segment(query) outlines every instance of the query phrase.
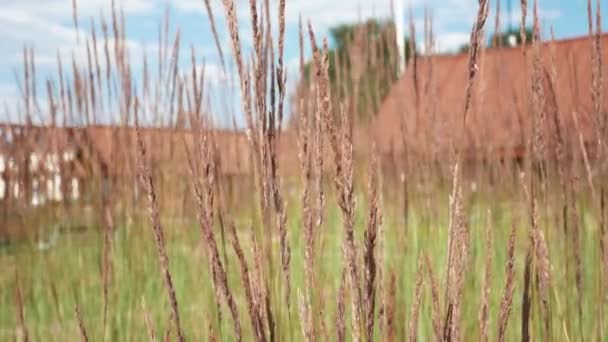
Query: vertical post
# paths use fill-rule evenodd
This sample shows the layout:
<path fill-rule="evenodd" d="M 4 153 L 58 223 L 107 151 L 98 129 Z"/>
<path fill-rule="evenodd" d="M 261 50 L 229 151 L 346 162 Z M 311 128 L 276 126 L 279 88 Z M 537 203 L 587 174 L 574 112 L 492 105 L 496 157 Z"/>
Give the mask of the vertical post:
<path fill-rule="evenodd" d="M 393 12 L 396 29 L 396 44 L 398 49 L 399 59 L 399 68 L 398 72 L 400 76 L 405 70 L 405 42 L 404 38 L 405 36 L 404 32 L 405 32 L 404 26 L 403 15 L 404 11 L 403 0 L 395 0 L 395 7 Z"/>

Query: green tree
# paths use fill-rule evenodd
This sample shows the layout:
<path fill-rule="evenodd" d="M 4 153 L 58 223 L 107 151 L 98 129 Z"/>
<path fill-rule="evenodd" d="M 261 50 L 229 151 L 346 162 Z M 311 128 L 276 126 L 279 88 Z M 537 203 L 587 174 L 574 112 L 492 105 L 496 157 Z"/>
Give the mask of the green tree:
<path fill-rule="evenodd" d="M 395 40 L 395 24 L 391 21 L 369 20 L 360 24 L 343 24 L 330 29 L 332 48 L 328 51 L 330 84 L 333 99 L 350 105 L 349 110 L 355 114 L 357 119 L 371 118 L 377 111 L 381 103 L 398 77 L 399 55 Z M 314 61 L 310 61 L 305 65 L 303 79 L 304 85 L 309 82 Z M 408 38 L 404 37 L 406 63 L 410 55 L 410 43 Z"/>
<path fill-rule="evenodd" d="M 521 35 L 519 29 L 511 29 L 504 32 L 494 34 L 490 37 L 488 45 L 490 48 L 495 47 L 509 47 L 511 38 L 509 37 L 514 37 L 515 41 L 515 45 L 518 46 L 522 44 L 522 40 Z M 526 40 L 526 45 L 531 44 L 533 37 L 533 32 L 531 28 L 526 28 L 525 32 Z M 470 47 L 470 43 L 465 43 L 458 48 L 457 53 L 468 53 Z"/>
<path fill-rule="evenodd" d="M 500 46 L 506 47 L 510 46 L 510 37 L 514 37 L 515 41 L 515 45 L 519 46 L 522 44 L 522 40 L 519 28 L 515 29 L 510 29 L 504 32 L 498 33 L 493 34 L 490 39 L 489 44 L 490 47 L 502 47 Z M 533 39 L 533 30 L 530 28 L 526 28 L 525 31 L 526 40 L 526 44 L 530 44 Z"/>

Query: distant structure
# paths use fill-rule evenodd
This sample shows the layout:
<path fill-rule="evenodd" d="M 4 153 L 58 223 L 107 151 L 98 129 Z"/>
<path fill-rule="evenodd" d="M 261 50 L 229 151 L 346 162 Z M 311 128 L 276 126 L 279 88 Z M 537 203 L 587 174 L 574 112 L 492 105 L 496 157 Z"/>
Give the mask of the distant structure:
<path fill-rule="evenodd" d="M 139 154 L 137 149 L 136 130 L 132 127 L 109 125 L 98 125 L 58 127 L 12 124 L 0 124 L 0 204 L 17 201 L 35 207 L 47 204 L 82 200 L 87 201 L 99 195 L 112 192 L 114 187 L 130 188 L 137 194 L 137 161 Z M 147 127 L 140 130 L 148 149 L 149 161 L 158 183 L 188 180 L 189 172 L 186 145 L 193 146 L 195 134 L 193 130 L 168 127 Z M 247 138 L 243 131 L 233 130 L 212 129 L 207 132 L 216 151 L 214 163 L 218 168 L 218 177 L 223 180 L 249 179 L 253 171 Z M 291 174 L 298 174 L 296 149 L 295 138 L 290 132 L 285 132 L 281 137 L 278 151 L 282 169 Z"/>
<path fill-rule="evenodd" d="M 398 48 L 399 54 L 399 75 L 402 75 L 405 70 L 406 65 L 405 62 L 405 41 L 404 39 L 405 35 L 404 20 L 403 16 L 404 12 L 403 0 L 394 0 L 395 7 L 393 10 L 394 20 L 396 28 L 396 44 Z"/>
<path fill-rule="evenodd" d="M 489 48 L 483 52 L 478 79 L 475 86 L 472 106 L 467 119 L 466 139 L 462 139 L 463 146 L 456 146 L 456 129 L 461 119 L 468 76 L 468 54 L 420 56 L 415 70 L 410 66 L 395 83 L 381 106 L 371 129 L 379 151 L 386 155 L 404 153 L 412 158 L 432 158 L 438 160 L 447 160 L 456 147 L 467 152 L 468 158 L 483 159 L 487 157 L 502 159 L 523 159 L 531 133 L 534 119 L 530 79 L 534 54 L 529 51 L 525 55 L 519 47 Z M 589 149 L 590 159 L 594 152 L 597 114 L 593 112 L 591 88 L 592 84 L 592 70 L 590 66 L 592 46 L 589 36 L 571 39 L 543 42 L 540 48 L 542 59 L 542 80 L 545 84 L 545 98 L 543 102 L 547 118 L 557 116 L 565 139 L 567 154 L 580 152 L 579 135 Z M 547 153 L 554 151 L 554 121 L 548 118 L 545 122 Z M 600 37 L 603 46 L 608 46 L 608 33 Z M 603 59 L 608 61 L 608 49 L 603 49 Z M 604 96 L 603 108 L 608 108 L 608 96 Z M 604 77 L 603 89 L 608 89 L 608 78 Z"/>

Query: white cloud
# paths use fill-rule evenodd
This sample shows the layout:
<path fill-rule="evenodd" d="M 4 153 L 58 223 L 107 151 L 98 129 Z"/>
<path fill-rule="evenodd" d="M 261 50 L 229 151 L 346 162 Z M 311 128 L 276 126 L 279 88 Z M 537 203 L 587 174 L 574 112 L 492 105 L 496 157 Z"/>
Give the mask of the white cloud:
<path fill-rule="evenodd" d="M 21 67 L 23 59 L 23 48 L 25 44 L 34 50 L 36 66 L 43 72 L 48 71 L 49 66 L 53 68 L 57 65 L 57 54 L 61 55 L 64 63 L 70 63 L 73 56 L 78 65 L 84 65 L 87 60 L 87 54 L 85 42 L 90 36 L 88 32 L 81 29 L 78 33 L 74 28 L 65 26 L 56 22 L 46 20 L 42 17 L 37 17 L 24 11 L 2 9 L 0 13 L 0 26 L 4 28 L 0 32 L 0 41 L 13 43 L 0 45 L 0 66 L 5 73 L 8 68 Z M 127 39 L 126 44 L 135 65 L 139 64 L 143 56 L 144 45 Z M 100 55 L 102 54 L 103 44 L 100 36 L 97 43 Z M 113 51 L 114 41 L 111 37 L 108 42 Z M 104 59 L 100 57 L 100 64 L 104 65 Z M 45 77 L 50 75 L 42 75 Z"/>
<path fill-rule="evenodd" d="M 6 113 L 8 109 L 9 114 L 10 113 L 14 112 L 15 107 L 19 100 L 19 96 L 18 93 L 17 88 L 14 84 L 6 83 L 0 83 L 0 118 L 7 119 L 6 117 L 8 113 Z"/>
<path fill-rule="evenodd" d="M 23 44 L 34 47 L 41 81 L 55 69 L 57 50 L 61 51 L 62 56 L 67 62 L 73 53 L 78 62 L 82 64 L 86 62 L 86 48 L 76 41 L 76 33 L 72 23 L 72 0 L 0 0 L 0 55 L 0 83 L 0 107 L 0 118 L 3 110 L 2 102 L 18 103 L 17 86 L 6 82 L 11 80 L 12 76 L 10 69 L 14 67 L 21 68 Z M 319 39 L 328 35 L 328 29 L 341 23 L 354 22 L 371 18 L 385 18 L 391 15 L 391 0 L 287 0 L 286 7 L 287 30 L 294 30 L 301 14 L 305 24 L 310 19 Z M 469 32 L 477 10 L 477 2 L 461 0 L 403 0 L 407 7 L 411 3 L 414 9 L 419 42 L 423 42 L 423 7 L 426 6 L 433 10 L 434 28 L 436 39 L 436 50 L 444 52 L 454 51 L 469 40 Z M 167 3 L 179 14 L 193 14 L 204 18 L 207 14 L 202 0 L 115 0 L 117 8 L 122 8 L 130 21 L 129 15 L 135 15 L 139 18 L 148 18 L 155 22 L 159 20 Z M 98 22 L 100 12 L 109 19 L 111 0 L 77 0 L 81 43 L 86 37 L 91 16 Z M 242 42 L 247 57 L 253 39 L 250 21 L 249 0 L 235 0 Z M 229 64 L 232 59 L 229 38 L 226 32 L 224 8 L 221 0 L 211 0 L 225 57 Z M 141 42 L 127 41 L 136 73 L 140 73 L 141 59 L 145 50 L 153 59 L 156 50 L 156 32 L 154 28 L 148 35 L 153 43 L 148 46 Z M 225 76 L 213 56 L 205 54 L 205 58 L 215 64 L 207 63 L 206 76 L 211 89 L 227 83 L 225 78 L 234 79 L 233 74 Z M 290 87 L 298 77 L 297 41 L 287 41 L 288 75 Z M 549 24 L 563 15 L 557 10 L 542 8 L 540 12 L 544 24 Z M 210 34 L 205 31 L 205 38 L 194 43 L 204 46 L 203 51 L 215 51 L 215 44 L 211 41 Z M 276 31 L 277 0 L 271 0 L 273 27 Z M 515 8 L 511 22 L 518 23 L 520 10 Z M 493 17 L 488 20 L 489 29 L 493 30 Z M 181 25 L 172 16 L 172 25 Z M 182 55 L 190 55 L 184 48 Z M 407 13 L 402 13 L 402 18 L 407 19 Z M 264 0 L 257 0 L 260 5 Z"/>
<path fill-rule="evenodd" d="M 34 16 L 39 16 L 56 19 L 72 19 L 73 12 L 72 7 L 72 0 L 21 0 L 17 1 L 9 0 L 0 0 L 3 11 L 8 10 L 20 10 L 29 13 Z M 107 14 L 111 11 L 110 0 L 77 0 L 77 11 L 80 18 L 88 18 L 92 16 L 97 17 L 102 10 Z M 159 0 L 115 0 L 117 9 L 122 8 L 126 14 L 150 12 L 157 7 Z"/>
<path fill-rule="evenodd" d="M 467 44 L 470 40 L 470 34 L 465 32 L 445 32 L 437 35 L 436 40 L 436 50 L 442 52 L 454 52 L 458 50 L 463 44 Z"/>

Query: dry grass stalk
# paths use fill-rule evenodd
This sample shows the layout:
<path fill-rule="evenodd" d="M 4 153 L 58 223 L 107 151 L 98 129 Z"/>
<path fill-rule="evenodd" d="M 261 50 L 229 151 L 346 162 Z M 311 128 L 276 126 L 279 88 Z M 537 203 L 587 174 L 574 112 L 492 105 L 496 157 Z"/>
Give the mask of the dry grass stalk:
<path fill-rule="evenodd" d="M 587 153 L 587 149 L 585 145 L 585 141 L 581 130 L 578 118 L 578 114 L 575 110 L 571 114 L 577 135 L 579 148 L 582 156 L 588 183 L 589 187 L 594 191 L 593 176 L 589 154 Z"/>
<path fill-rule="evenodd" d="M 502 298 L 501 300 L 498 321 L 498 341 L 503 342 L 506 337 L 506 331 L 509 318 L 512 309 L 512 305 L 515 283 L 514 284 L 515 276 L 515 250 L 516 228 L 515 222 L 512 226 L 507 245 L 507 262 L 505 268 L 506 277 L 505 278 L 505 286 Z"/>
<path fill-rule="evenodd" d="M 315 341 L 315 337 L 313 328 L 312 315 L 309 311 L 310 306 L 309 305 L 310 299 L 305 297 L 307 296 L 302 293 L 302 291 L 298 289 L 298 294 L 299 312 L 303 335 L 304 340 L 308 342 Z"/>
<path fill-rule="evenodd" d="M 443 339 L 443 329 L 441 321 L 441 315 L 440 299 L 438 282 L 434 275 L 434 274 L 430 258 L 426 253 L 425 256 L 425 264 L 430 285 L 431 289 L 431 300 L 432 298 L 431 314 L 433 330 L 435 336 L 435 340 L 440 341 Z"/>
<path fill-rule="evenodd" d="M 303 190 L 301 199 L 302 205 L 303 227 L 303 236 L 305 243 L 305 247 L 304 251 L 305 255 L 305 284 L 307 289 L 305 298 L 307 307 L 305 311 L 300 310 L 300 314 L 304 313 L 308 314 L 312 313 L 311 303 L 307 298 L 311 298 L 308 294 L 314 287 L 314 233 L 315 205 L 313 197 L 315 173 L 313 171 L 313 156 L 316 150 L 315 143 L 311 138 L 313 132 L 312 128 L 315 122 L 314 118 L 308 118 L 308 112 L 302 111 L 299 116 L 299 134 L 298 138 L 300 169 L 302 170 Z M 307 317 L 301 322 L 312 322 L 311 317 Z M 313 328 L 309 326 L 303 328 L 309 330 Z"/>
<path fill-rule="evenodd" d="M 581 246 L 581 230 L 578 211 L 575 201 L 576 201 L 576 193 L 575 186 L 576 180 L 574 176 L 571 176 L 569 182 L 569 198 L 568 205 L 570 216 L 565 218 L 565 219 L 570 221 L 569 227 L 572 233 L 571 235 L 572 239 L 571 240 L 574 258 L 575 267 L 575 286 L 577 293 L 577 305 L 579 329 L 582 339 L 583 337 L 583 297 L 584 293 L 583 280 L 583 266 Z"/>
<path fill-rule="evenodd" d="M 469 236 L 465 221 L 462 204 L 461 173 L 459 167 L 459 163 L 462 157 L 461 149 L 465 148 L 465 143 L 467 124 L 467 116 L 470 109 L 474 82 L 478 69 L 479 57 L 485 24 L 489 11 L 489 4 L 487 0 L 480 0 L 476 19 L 471 32 L 468 65 L 468 80 L 465 95 L 465 99 L 460 136 L 458 140 L 458 161 L 454 167 L 452 195 L 450 199 L 450 222 L 448 242 L 448 255 L 446 285 L 445 295 L 446 299 L 445 322 L 443 326 L 444 331 L 443 339 L 450 341 L 460 339 L 460 328 L 461 302 L 464 280 L 464 273 L 467 267 Z"/>
<path fill-rule="evenodd" d="M 608 236 L 606 226 L 607 222 L 606 203 L 606 193 L 604 188 L 602 187 L 600 194 L 600 232 L 601 236 L 600 243 L 600 248 L 602 265 L 602 269 L 604 277 L 604 286 L 608 286 Z M 602 297 L 604 298 L 606 294 L 602 293 Z M 602 289 L 604 291 L 606 290 Z"/>
<path fill-rule="evenodd" d="M 284 55 L 285 33 L 285 12 L 286 0 L 279 0 L 279 29 L 278 50 L 277 83 L 279 96 L 278 115 L 278 122 L 279 130 L 282 126 L 283 120 L 284 102 L 286 93 L 286 89 L 287 73 L 284 67 Z"/>
<path fill-rule="evenodd" d="M 343 269 L 337 297 L 336 329 L 337 341 L 342 342 L 346 341 L 346 321 L 345 323 L 346 306 L 345 301 L 346 303 L 347 279 L 347 274 L 346 269 Z"/>
<path fill-rule="evenodd" d="M 25 312 L 23 296 L 20 280 L 18 275 L 16 272 L 15 283 L 15 297 L 17 317 L 17 321 L 19 326 L 18 329 L 18 335 L 19 339 L 18 340 L 26 342 L 29 340 L 29 334 L 25 318 Z"/>
<path fill-rule="evenodd" d="M 269 88 L 270 108 L 264 108 L 269 117 L 265 118 L 266 124 L 262 126 L 264 155 L 262 160 L 263 170 L 263 177 L 267 180 L 262 184 L 266 184 L 267 199 L 272 202 L 274 213 L 268 213 L 269 216 L 275 214 L 279 236 L 281 269 L 284 282 L 284 299 L 289 315 L 290 305 L 290 288 L 291 278 L 289 269 L 291 254 L 287 228 L 287 217 L 284 199 L 280 191 L 280 186 L 277 145 L 282 127 L 286 81 L 286 74 L 283 62 L 285 26 L 285 0 L 279 2 L 279 8 L 278 12 L 279 20 L 278 65 L 275 70 L 274 64 L 275 54 L 273 49 L 272 32 L 270 22 L 269 2 L 265 1 L 267 39 L 264 57 L 270 59 L 270 67 L 268 61 L 264 61 L 264 70 L 270 69 L 271 76 Z M 274 104 L 277 89 L 279 100 L 278 107 Z M 257 97 L 264 97 L 261 93 Z"/>
<path fill-rule="evenodd" d="M 601 1 L 596 1 L 596 27 L 595 44 L 596 66 L 596 72 L 595 70 L 597 89 L 595 90 L 597 98 L 595 105 L 596 114 L 601 116 L 601 124 L 600 129 L 602 129 L 602 134 L 606 134 L 607 124 L 603 106 L 605 93 L 604 88 L 603 50 L 602 41 L 603 28 L 602 27 L 602 16 Z"/>
<path fill-rule="evenodd" d="M 558 176 L 564 197 L 566 194 L 566 160 L 565 155 L 566 143 L 563 132 L 562 125 L 563 123 L 560 119 L 557 97 L 555 90 L 555 81 L 557 77 L 555 49 L 555 40 L 552 38 L 551 47 L 551 72 L 547 71 L 545 67 L 543 70 L 543 84 L 545 89 L 544 93 L 545 97 L 543 105 L 544 109 L 551 116 L 553 127 L 553 136 L 555 148 L 555 160 Z"/>
<path fill-rule="evenodd" d="M 231 223 L 230 228 L 230 240 L 240 265 L 241 278 L 244 290 L 252 326 L 253 331 L 257 341 L 266 341 L 266 336 L 264 328 L 264 320 L 259 307 L 255 301 L 253 293 L 251 280 L 250 278 L 249 269 L 246 258 L 240 244 L 235 225 Z"/>
<path fill-rule="evenodd" d="M 521 0 L 520 3 L 521 7 L 521 11 L 520 32 L 520 38 L 522 42 L 522 50 L 525 54 L 525 47 L 527 43 L 526 25 L 527 17 L 528 4 L 527 0 Z"/>
<path fill-rule="evenodd" d="M 234 1 L 232 0 L 222 0 L 224 7 L 230 35 L 233 54 L 237 69 L 240 81 L 240 87 L 243 99 L 241 101 L 243 105 L 244 113 L 246 117 L 247 125 L 250 129 L 254 126 L 251 107 L 251 98 L 248 72 L 243 61 L 239 35 L 237 18 Z"/>
<path fill-rule="evenodd" d="M 540 161 L 547 156 L 545 131 L 546 123 L 546 106 L 544 105 L 546 98 L 544 76 L 544 68 L 541 55 L 540 26 L 537 0 L 535 0 L 534 5 L 533 16 L 534 20 L 532 46 L 533 44 L 533 60 L 531 85 L 532 103 L 534 112 L 533 125 L 533 136 L 532 147 L 533 157 Z M 543 173 L 543 182 L 545 181 Z"/>
<path fill-rule="evenodd" d="M 85 325 L 84 324 L 81 314 L 80 309 L 78 305 L 75 305 L 74 309 L 75 315 L 77 322 L 80 335 L 81 339 L 82 342 L 88 342 L 88 337 Z"/>
<path fill-rule="evenodd" d="M 547 244 L 542 230 L 539 226 L 536 199 L 537 193 L 533 176 L 531 176 L 531 193 L 527 191 L 524 184 L 524 190 L 528 198 L 531 233 L 534 245 L 534 249 L 539 282 L 539 295 L 541 302 L 544 322 L 545 338 L 551 339 L 550 314 L 550 296 L 551 282 L 550 265 Z M 534 5 L 533 46 L 534 56 L 532 82 L 533 107 L 536 114 L 534 119 L 533 132 L 533 156 L 540 160 L 547 155 L 544 134 L 546 123 L 545 103 L 546 99 L 545 89 L 543 79 L 543 67 L 540 52 L 540 29 L 538 7 L 538 1 L 534 0 Z M 544 189 L 546 175 L 545 172 L 541 172 L 541 185 Z"/>
<path fill-rule="evenodd" d="M 551 331 L 550 320 L 551 316 L 550 305 L 551 275 L 551 271 L 550 273 L 551 266 L 549 261 L 548 250 L 542 230 L 538 227 L 536 227 L 533 232 L 533 237 L 536 253 L 539 283 L 540 293 L 539 293 L 544 313 L 544 322 L 545 334 L 549 339 L 551 336 Z"/>
<path fill-rule="evenodd" d="M 530 233 L 530 237 L 526 253 L 524 275 L 524 280 L 522 298 L 521 323 L 521 338 L 522 342 L 526 342 L 530 341 L 530 329 L 529 329 L 531 317 L 532 299 L 531 293 L 532 287 L 531 280 L 532 282 L 532 267 L 534 248 L 533 240 Z"/>
<path fill-rule="evenodd" d="M 148 158 L 147 151 L 139 126 L 136 126 L 137 143 L 139 155 L 138 161 L 139 173 L 139 179 L 147 195 L 148 201 L 148 211 L 155 238 L 156 247 L 159 259 L 160 267 L 169 301 L 172 310 L 171 315 L 180 342 L 186 341 L 181 325 L 177 299 L 169 266 L 169 257 L 166 250 L 165 234 L 160 219 L 160 211 L 155 187 L 149 167 L 147 163 Z M 135 106 L 135 114 L 138 110 L 138 105 L 136 101 Z"/>
<path fill-rule="evenodd" d="M 536 201 L 536 185 L 533 178 L 530 178 L 531 182 L 531 190 L 522 182 L 528 206 L 529 219 L 530 225 L 530 234 L 533 247 L 534 258 L 537 274 L 539 293 L 539 298 L 541 302 L 541 308 L 545 337 L 551 339 L 551 328 L 550 324 L 551 320 L 550 300 L 551 282 L 551 266 L 549 258 L 549 253 L 544 234 L 539 224 L 538 211 Z"/>
<path fill-rule="evenodd" d="M 218 341 L 218 337 L 216 332 L 210 320 L 208 323 L 208 333 L 207 340 L 210 342 L 214 342 Z"/>
<path fill-rule="evenodd" d="M 283 273 L 284 289 L 284 300 L 287 307 L 288 313 L 290 312 L 291 302 L 290 298 L 291 296 L 291 279 L 290 270 L 291 250 L 287 233 L 287 219 L 284 204 L 282 204 L 281 209 L 277 218 L 278 222 L 279 232 L 280 256 L 281 262 L 281 268 Z"/>
<path fill-rule="evenodd" d="M 211 7 L 210 0 L 204 0 L 205 7 L 209 20 L 212 33 L 217 50 L 219 55 L 219 59 L 223 70 L 225 71 L 226 66 L 225 64 L 225 60 L 218 33 L 212 8 Z"/>
<path fill-rule="evenodd" d="M 480 310 L 479 311 L 480 335 L 480 341 L 488 342 L 489 338 L 489 305 L 491 285 L 492 265 L 493 258 L 492 257 L 493 249 L 491 225 L 491 213 L 488 211 L 488 219 L 486 225 L 486 238 L 485 251 L 486 255 L 485 266 L 485 270 L 482 290 Z"/>
<path fill-rule="evenodd" d="M 273 146 L 273 168 L 272 170 L 274 182 L 274 190 L 275 208 L 278 213 L 281 256 L 281 264 L 284 277 L 285 290 L 284 294 L 288 312 L 290 308 L 290 295 L 291 279 L 289 266 L 290 266 L 291 253 L 287 233 L 287 220 L 285 206 L 284 202 L 279 192 L 279 187 L 276 181 L 277 167 L 277 157 L 276 146 Z M 285 0 L 279 0 L 279 30 L 278 53 L 277 80 L 277 85 L 279 97 L 277 124 L 279 135 L 282 129 L 283 120 L 284 104 L 286 93 L 287 73 L 284 66 L 285 19 Z M 276 144 L 276 139 L 272 142 Z"/>
<path fill-rule="evenodd" d="M 146 305 L 145 299 L 142 296 L 142 307 L 144 322 L 148 336 L 148 340 L 151 342 L 156 342 L 157 338 L 156 333 L 152 324 L 150 316 L 150 313 Z"/>
<path fill-rule="evenodd" d="M 386 269 L 385 258 L 385 231 L 384 226 L 380 225 L 378 230 L 377 247 L 378 252 L 377 255 L 377 272 L 378 286 L 376 291 L 379 295 L 378 302 L 379 302 L 379 306 L 377 318 L 378 326 L 378 336 L 384 336 L 384 332 L 386 324 L 386 317 L 385 313 L 387 304 L 386 301 L 386 290 L 385 292 L 386 284 L 386 275 L 385 267 Z"/>
<path fill-rule="evenodd" d="M 347 125 L 343 123 L 343 139 L 342 146 L 345 156 L 344 161 L 344 171 L 342 183 L 340 187 L 342 191 L 339 197 L 338 203 L 342 211 L 345 231 L 344 252 L 349 272 L 349 281 L 351 289 L 354 340 L 358 342 L 361 338 L 362 310 L 362 297 L 359 279 L 357 260 L 357 251 L 354 234 L 355 204 L 353 187 L 352 142 L 347 136 Z M 343 120 L 345 120 L 345 116 L 343 112 Z"/>
<path fill-rule="evenodd" d="M 164 333 L 163 336 L 164 336 L 163 341 L 166 342 L 171 342 L 172 340 L 172 332 L 171 317 L 169 317 L 168 320 L 167 324 L 165 327 Z M 209 334 L 210 336 L 213 329 L 211 327 Z"/>
<path fill-rule="evenodd" d="M 465 133 L 467 118 L 471 103 L 473 82 L 479 68 L 479 54 L 481 49 L 483 36 L 484 27 L 489 13 L 489 0 L 479 0 L 479 5 L 475 23 L 471 32 L 470 43 L 468 69 L 468 80 L 465 97 L 462 126 L 462 130 L 463 139 Z"/>
<path fill-rule="evenodd" d="M 354 233 L 354 224 L 355 204 L 353 186 L 353 167 L 352 142 L 349 132 L 350 127 L 344 109 L 341 107 L 342 119 L 339 126 L 331 113 L 329 85 L 327 41 L 324 41 L 324 50 L 322 55 L 317 48 L 312 28 L 309 23 L 310 38 L 314 54 L 314 66 L 317 83 L 317 90 L 316 99 L 317 103 L 316 116 L 318 121 L 323 123 L 322 131 L 328 136 L 335 164 L 335 175 L 334 179 L 339 206 L 341 210 L 345 232 L 344 251 L 345 261 L 347 265 L 351 290 L 351 300 L 353 323 L 353 338 L 356 342 L 361 340 L 363 304 L 358 271 L 356 247 Z M 322 156 L 317 155 L 319 170 L 322 170 Z M 319 136 L 317 148 L 322 152 L 322 138 Z M 324 201 L 321 196 L 320 202 Z"/>
<path fill-rule="evenodd" d="M 114 230 L 114 225 L 110 205 L 105 198 L 102 200 L 103 212 L 103 237 L 102 260 L 102 277 L 103 299 L 103 326 L 105 331 L 107 327 L 107 319 L 109 304 L 109 288 L 111 284 L 112 264 L 111 258 L 112 242 L 112 234 Z"/>
<path fill-rule="evenodd" d="M 375 251 L 377 240 L 379 226 L 381 225 L 382 217 L 378 205 L 379 197 L 378 193 L 379 189 L 377 170 L 376 152 L 372 152 L 372 157 L 370 165 L 370 173 L 368 187 L 370 205 L 367 229 L 364 235 L 364 254 L 363 252 L 365 274 L 364 295 L 364 306 L 366 314 L 365 320 L 366 326 L 366 337 L 367 341 L 372 341 L 374 334 L 375 313 L 376 303 L 376 280 L 378 264 Z"/>
<path fill-rule="evenodd" d="M 269 297 L 268 293 L 269 291 L 264 280 L 263 265 L 263 258 L 261 248 L 253 230 L 251 230 L 250 235 L 254 265 L 252 275 L 252 289 L 255 297 L 256 303 L 260 311 L 260 315 L 265 316 L 264 328 L 268 337 L 272 341 L 274 338 L 272 327 L 274 323 L 272 314 L 269 307 Z"/>
<path fill-rule="evenodd" d="M 411 308 L 409 326 L 409 341 L 414 342 L 418 340 L 418 319 L 419 315 L 422 296 L 422 289 L 424 278 L 424 264 L 423 259 L 421 256 L 418 262 L 418 267 L 416 275 L 416 280 L 413 301 Z"/>
<path fill-rule="evenodd" d="M 396 291 L 397 293 L 396 276 L 394 270 L 391 270 L 389 278 L 387 291 L 388 291 L 387 299 L 386 316 L 386 341 L 391 342 L 395 341 L 395 337 L 396 329 L 395 324 L 396 314 L 395 309 L 396 311 Z"/>
<path fill-rule="evenodd" d="M 197 137 L 196 141 L 200 154 L 197 154 L 196 160 L 202 163 L 201 167 L 203 174 L 199 174 L 199 166 L 192 164 L 195 162 L 190 157 L 190 164 L 191 181 L 198 207 L 198 219 L 203 239 L 207 245 L 207 249 L 210 265 L 214 278 L 223 298 L 228 306 L 233 320 L 235 337 L 239 342 L 242 337 L 240 321 L 235 300 L 229 287 L 226 270 L 222 262 L 213 229 L 214 205 L 215 174 L 214 170 L 215 166 L 211 153 L 209 138 L 202 130 L 199 125 L 196 135 Z M 201 177 L 203 181 L 201 185 Z"/>
<path fill-rule="evenodd" d="M 446 296 L 445 322 L 443 326 L 444 332 L 444 339 L 450 341 L 459 341 L 460 337 L 460 321 L 462 309 L 461 304 L 465 273 L 468 268 L 469 238 L 469 233 L 463 206 L 462 191 L 460 176 L 459 166 L 457 163 L 454 167 L 452 193 L 450 197 L 450 219 L 448 249 L 448 255 L 445 296 Z"/>
<path fill-rule="evenodd" d="M 596 18 L 593 17 L 592 0 L 587 0 L 587 7 L 589 34 L 592 46 L 591 49 L 592 81 L 591 88 L 594 117 L 595 122 L 597 125 L 596 131 L 598 148 L 601 153 L 606 153 L 604 143 L 604 139 L 606 132 L 606 119 L 603 110 L 603 80 L 602 41 L 601 37 L 602 33 L 601 18 L 601 1 L 597 1 Z M 595 20 L 595 31 L 594 28 L 594 18 Z"/>

